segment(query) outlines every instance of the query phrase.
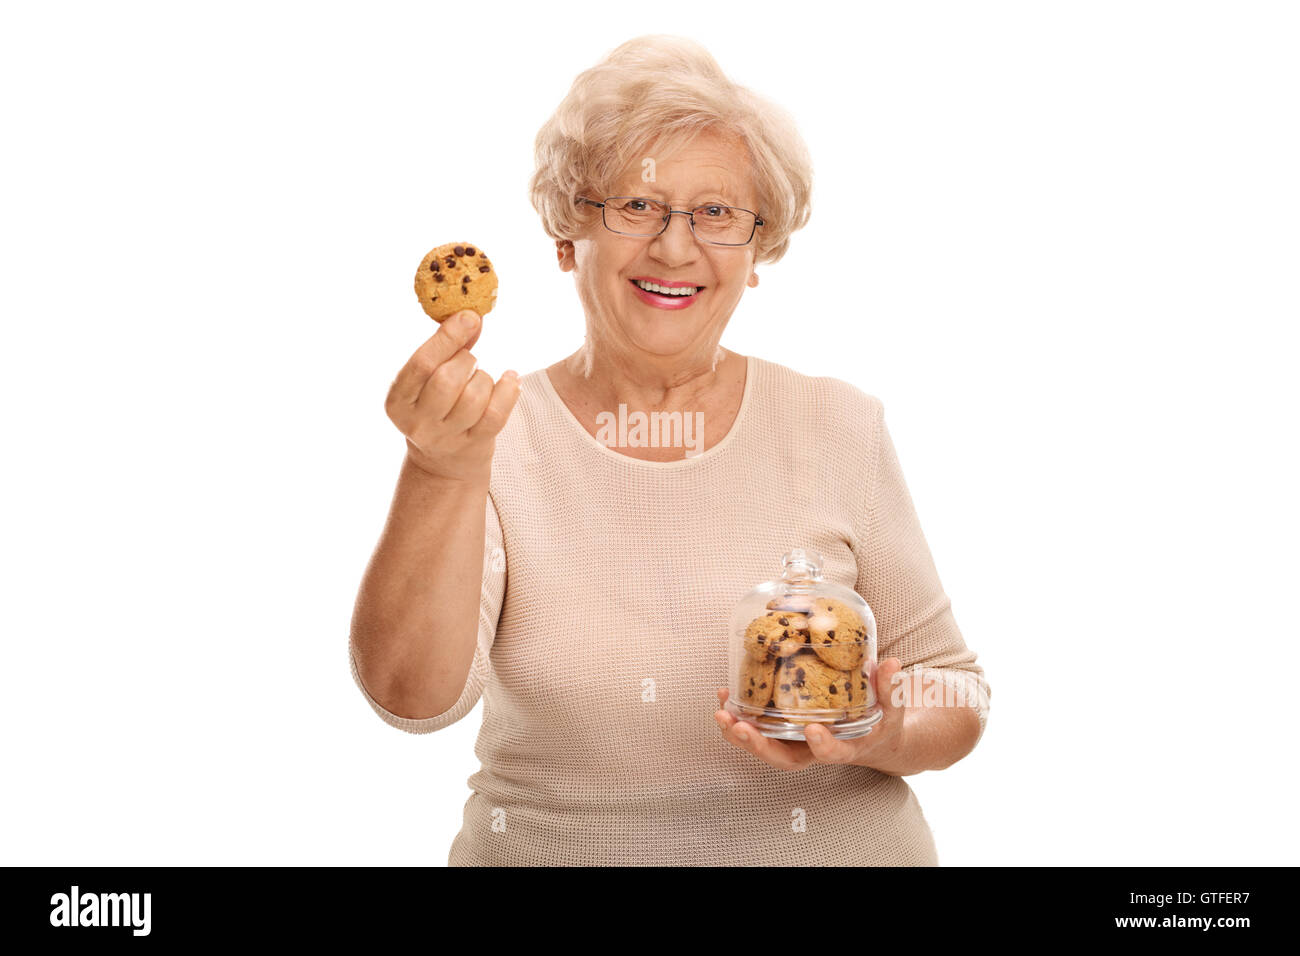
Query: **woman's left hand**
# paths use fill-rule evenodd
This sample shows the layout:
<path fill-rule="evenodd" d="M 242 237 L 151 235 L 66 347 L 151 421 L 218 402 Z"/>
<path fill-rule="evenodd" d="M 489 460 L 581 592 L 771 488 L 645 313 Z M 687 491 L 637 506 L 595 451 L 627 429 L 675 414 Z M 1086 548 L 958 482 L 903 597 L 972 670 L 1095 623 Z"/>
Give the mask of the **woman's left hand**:
<path fill-rule="evenodd" d="M 851 764 L 872 767 L 897 766 L 904 748 L 903 729 L 905 708 L 894 700 L 892 679 L 901 669 L 901 660 L 891 657 L 877 666 L 876 681 L 877 699 L 884 713 L 866 736 L 845 740 L 836 739 L 826 727 L 820 724 L 808 724 L 805 730 L 806 742 L 779 740 L 763 736 L 754 725 L 737 717 L 723 708 L 728 696 L 727 688 L 718 688 L 719 709 L 714 715 L 726 741 L 776 768 L 784 770 L 800 770 L 814 763 Z"/>

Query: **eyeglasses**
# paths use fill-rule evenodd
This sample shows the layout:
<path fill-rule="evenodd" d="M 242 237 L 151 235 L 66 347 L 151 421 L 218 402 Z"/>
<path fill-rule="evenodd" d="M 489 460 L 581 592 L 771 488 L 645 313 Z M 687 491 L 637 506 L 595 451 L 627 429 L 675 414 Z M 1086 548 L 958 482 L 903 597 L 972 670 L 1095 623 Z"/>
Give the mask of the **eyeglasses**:
<path fill-rule="evenodd" d="M 667 228 L 672 214 L 686 215 L 696 239 L 709 244 L 725 246 L 745 246 L 752 240 L 758 226 L 764 225 L 764 221 L 751 211 L 737 207 L 715 204 L 702 205 L 692 210 L 674 210 L 665 203 L 643 197 L 611 197 L 599 202 L 577 196 L 576 204 L 587 204 L 601 208 L 603 225 L 610 231 L 622 235 L 638 237 L 651 237 L 661 235 Z"/>

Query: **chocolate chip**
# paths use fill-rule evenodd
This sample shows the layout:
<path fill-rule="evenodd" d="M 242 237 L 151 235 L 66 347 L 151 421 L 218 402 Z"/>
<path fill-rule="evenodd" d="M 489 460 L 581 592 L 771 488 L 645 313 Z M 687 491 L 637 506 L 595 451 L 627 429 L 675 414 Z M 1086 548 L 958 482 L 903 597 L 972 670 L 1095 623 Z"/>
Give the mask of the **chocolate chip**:
<path fill-rule="evenodd" d="M 483 252 L 479 252 L 480 259 L 481 258 L 486 258 L 486 254 Z"/>
<path fill-rule="evenodd" d="M 795 682 L 796 686 L 802 686 L 805 682 L 806 673 L 803 667 L 796 668 L 796 677 Z"/>
<path fill-rule="evenodd" d="M 828 637 L 833 638 L 834 638 L 836 632 L 832 629 L 827 631 Z"/>
<path fill-rule="evenodd" d="M 432 261 L 429 266 L 430 271 L 436 273 L 438 270 L 438 266 L 436 261 Z"/>
<path fill-rule="evenodd" d="M 475 248 L 471 246 L 467 246 L 464 251 L 465 255 L 472 256 L 476 254 Z"/>
<path fill-rule="evenodd" d="M 470 282 L 471 278 L 468 276 L 463 276 L 461 282 L 462 280 L 462 284 L 466 284 Z"/>
<path fill-rule="evenodd" d="M 788 618 L 784 617 L 779 617 L 778 622 L 783 626 L 788 626 L 789 622 Z"/>
<path fill-rule="evenodd" d="M 823 643 L 825 645 L 829 645 L 833 643 L 830 639 L 826 639 Z"/>
<path fill-rule="evenodd" d="M 765 689 L 767 685 L 766 684 L 766 680 L 758 685 L 760 689 Z"/>
<path fill-rule="evenodd" d="M 829 687 L 829 693 L 836 694 L 837 690 L 836 685 L 832 684 Z"/>
<path fill-rule="evenodd" d="M 446 256 L 444 260 L 448 268 L 454 268 L 456 265 L 455 257 L 451 256 Z"/>
<path fill-rule="evenodd" d="M 444 281 L 444 275 L 440 272 L 435 271 L 434 276 L 435 280 L 440 283 Z"/>
<path fill-rule="evenodd" d="M 432 296 L 431 297 L 431 301 L 436 301 L 438 297 L 436 296 L 438 295 L 434 295 Z"/>
<path fill-rule="evenodd" d="M 785 692 L 789 692 L 791 688 L 788 683 L 784 683 L 780 685 L 780 689 Z"/>
<path fill-rule="evenodd" d="M 490 272 L 490 267 L 486 265 L 480 265 L 478 271 L 481 273 L 486 273 Z"/>
<path fill-rule="evenodd" d="M 811 639 L 809 634 L 805 634 L 805 638 L 804 642 L 805 644 L 809 644 L 811 643 Z"/>

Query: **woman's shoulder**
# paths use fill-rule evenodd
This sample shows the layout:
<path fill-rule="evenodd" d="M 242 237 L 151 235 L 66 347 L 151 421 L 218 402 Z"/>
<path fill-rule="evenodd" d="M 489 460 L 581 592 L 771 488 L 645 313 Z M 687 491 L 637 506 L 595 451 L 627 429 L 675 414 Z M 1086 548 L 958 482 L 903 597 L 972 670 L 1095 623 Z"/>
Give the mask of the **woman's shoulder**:
<path fill-rule="evenodd" d="M 848 429 L 861 433 L 879 421 L 883 413 L 883 404 L 880 398 L 845 380 L 830 376 L 809 375 L 773 361 L 751 356 L 760 386 L 761 401 L 771 407 L 767 410 L 778 418 L 797 417 L 835 430 Z"/>

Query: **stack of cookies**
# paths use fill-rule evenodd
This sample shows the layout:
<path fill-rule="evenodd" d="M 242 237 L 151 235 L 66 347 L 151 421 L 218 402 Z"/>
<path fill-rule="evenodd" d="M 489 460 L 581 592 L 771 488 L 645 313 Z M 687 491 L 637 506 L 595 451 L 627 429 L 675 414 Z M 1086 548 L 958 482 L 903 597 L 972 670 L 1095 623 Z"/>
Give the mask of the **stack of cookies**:
<path fill-rule="evenodd" d="M 860 615 L 845 603 L 831 598 L 787 595 L 768 602 L 766 613 L 748 623 L 744 636 L 744 655 L 740 665 L 737 702 L 748 710 L 759 712 L 769 708 L 784 712 L 781 717 L 791 723 L 830 722 L 844 718 L 863 716 L 873 697 L 862 666 L 867 649 L 868 633 Z M 812 712 L 800 717 L 800 711 Z"/>

